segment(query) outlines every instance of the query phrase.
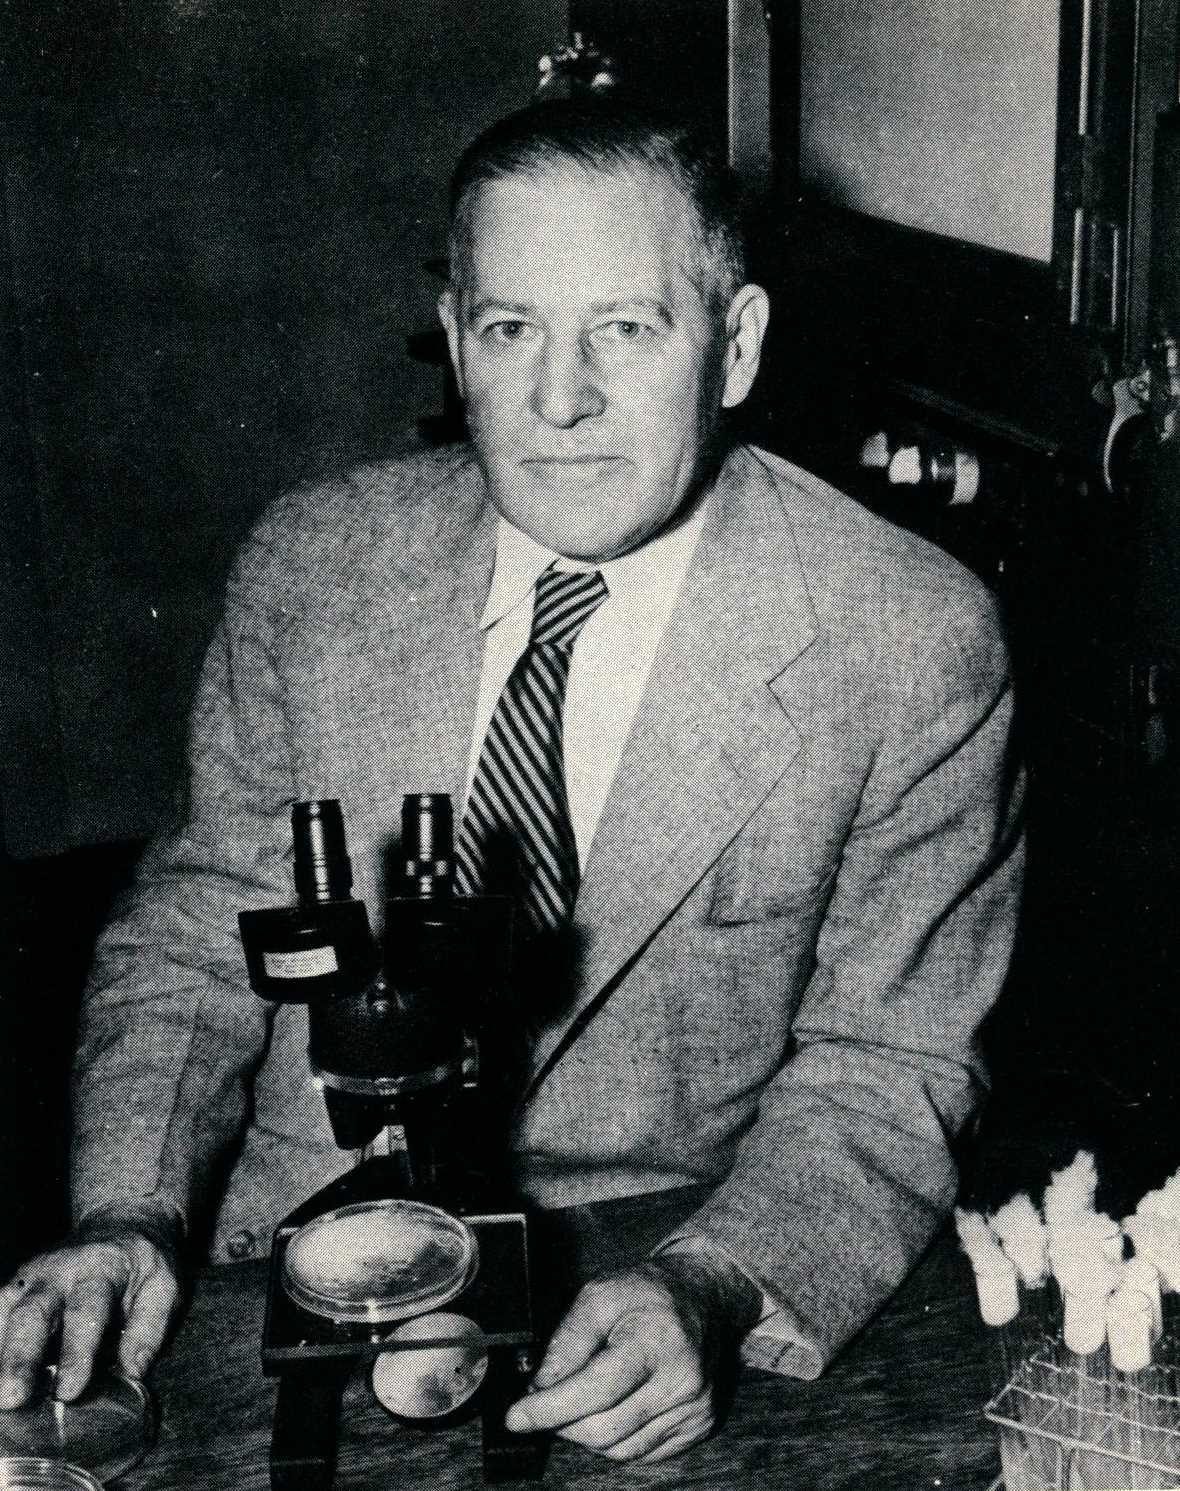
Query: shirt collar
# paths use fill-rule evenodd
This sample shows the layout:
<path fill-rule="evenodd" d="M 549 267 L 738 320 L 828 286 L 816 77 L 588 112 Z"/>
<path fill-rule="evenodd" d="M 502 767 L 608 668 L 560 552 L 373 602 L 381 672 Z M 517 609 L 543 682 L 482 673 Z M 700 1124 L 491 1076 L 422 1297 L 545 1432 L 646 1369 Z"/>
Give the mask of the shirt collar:
<path fill-rule="evenodd" d="M 703 523 L 706 496 L 684 522 L 664 530 L 638 548 L 615 559 L 595 563 L 566 558 L 549 550 L 501 516 L 498 523 L 496 556 L 489 596 L 479 624 L 486 631 L 524 602 L 530 603 L 537 578 L 552 565 L 562 570 L 600 571 L 611 597 L 649 612 L 668 613 L 679 591 L 696 546 Z"/>

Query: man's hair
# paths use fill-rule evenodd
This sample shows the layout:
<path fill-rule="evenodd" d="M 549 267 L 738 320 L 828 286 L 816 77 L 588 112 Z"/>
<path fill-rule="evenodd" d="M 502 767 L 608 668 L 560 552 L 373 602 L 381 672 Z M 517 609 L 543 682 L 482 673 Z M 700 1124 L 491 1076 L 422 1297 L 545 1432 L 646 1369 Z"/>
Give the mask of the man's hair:
<path fill-rule="evenodd" d="M 746 282 L 746 260 L 739 179 L 716 150 L 693 129 L 619 98 L 593 96 L 540 102 L 505 117 L 476 138 L 461 155 L 450 183 L 450 242 L 451 284 L 460 290 L 470 275 L 475 213 L 481 188 L 512 175 L 539 177 L 572 167 L 609 176 L 649 173 L 662 177 L 682 192 L 696 219 L 696 231 L 685 268 L 713 313 L 724 312 L 735 292 Z"/>

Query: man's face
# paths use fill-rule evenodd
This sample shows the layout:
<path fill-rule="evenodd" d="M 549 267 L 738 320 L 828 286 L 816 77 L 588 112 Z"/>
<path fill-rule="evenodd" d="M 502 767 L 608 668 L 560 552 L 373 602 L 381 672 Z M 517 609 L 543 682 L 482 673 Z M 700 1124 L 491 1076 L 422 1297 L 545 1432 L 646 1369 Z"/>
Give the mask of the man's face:
<path fill-rule="evenodd" d="M 441 308 L 477 454 L 495 506 L 512 524 L 555 552 L 586 560 L 608 559 L 633 549 L 664 527 L 693 484 L 721 403 L 739 401 L 726 386 L 726 335 L 686 272 L 692 261 L 692 210 L 676 187 L 654 174 L 606 175 L 574 167 L 539 176 L 511 175 L 482 188 L 475 207 L 470 266 L 457 295 L 445 294 Z"/>

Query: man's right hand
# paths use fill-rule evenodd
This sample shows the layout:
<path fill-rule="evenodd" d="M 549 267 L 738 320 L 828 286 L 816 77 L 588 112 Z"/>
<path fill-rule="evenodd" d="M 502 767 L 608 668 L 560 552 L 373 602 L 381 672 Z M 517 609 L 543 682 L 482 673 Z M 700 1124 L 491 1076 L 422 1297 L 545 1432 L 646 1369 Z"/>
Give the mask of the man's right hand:
<path fill-rule="evenodd" d="M 162 1345 L 180 1296 L 175 1254 L 164 1242 L 153 1240 L 138 1229 L 107 1224 L 88 1230 L 85 1226 L 64 1246 L 32 1258 L 0 1292 L 0 1410 L 26 1403 L 35 1390 L 39 1372 L 56 1356 L 55 1396 L 70 1402 L 84 1392 L 107 1329 L 121 1329 L 118 1358 L 121 1369 L 134 1378 L 142 1377 Z"/>

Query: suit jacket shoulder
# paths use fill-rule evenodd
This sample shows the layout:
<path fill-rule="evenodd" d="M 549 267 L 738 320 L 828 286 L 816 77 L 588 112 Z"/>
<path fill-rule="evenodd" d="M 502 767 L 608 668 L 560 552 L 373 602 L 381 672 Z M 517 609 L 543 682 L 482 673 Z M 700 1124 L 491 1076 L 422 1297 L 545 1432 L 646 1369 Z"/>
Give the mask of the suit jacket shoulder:
<path fill-rule="evenodd" d="M 415 574 L 431 571 L 449 560 L 482 523 L 488 506 L 483 480 L 467 446 L 454 446 L 357 468 L 334 479 L 301 486 L 279 497 L 267 507 L 242 546 L 230 582 L 230 600 L 280 613 L 305 614 L 312 609 L 329 619 L 336 607 L 362 605 L 369 587 L 384 593 L 400 583 L 412 586 Z"/>
<path fill-rule="evenodd" d="M 790 522 L 818 625 L 848 656 L 861 655 L 873 669 L 888 668 L 887 679 L 907 692 L 924 665 L 948 635 L 955 636 L 970 668 L 999 680 L 1007 674 L 1007 653 L 996 600 L 976 576 L 934 544 L 873 514 L 859 502 L 815 476 L 764 450 L 749 448 L 743 453 L 755 475 L 771 482 Z"/>

